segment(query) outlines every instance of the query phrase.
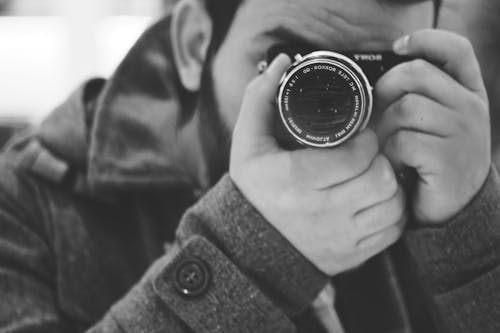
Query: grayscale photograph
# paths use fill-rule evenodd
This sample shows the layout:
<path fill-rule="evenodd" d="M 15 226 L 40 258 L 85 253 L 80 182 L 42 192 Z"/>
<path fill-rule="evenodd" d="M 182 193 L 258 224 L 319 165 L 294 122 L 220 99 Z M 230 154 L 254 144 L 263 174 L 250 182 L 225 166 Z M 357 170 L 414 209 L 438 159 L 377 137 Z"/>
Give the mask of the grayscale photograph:
<path fill-rule="evenodd" d="M 0 0 L 0 333 L 500 333 L 500 53 L 500 1 L 491 0 Z"/>

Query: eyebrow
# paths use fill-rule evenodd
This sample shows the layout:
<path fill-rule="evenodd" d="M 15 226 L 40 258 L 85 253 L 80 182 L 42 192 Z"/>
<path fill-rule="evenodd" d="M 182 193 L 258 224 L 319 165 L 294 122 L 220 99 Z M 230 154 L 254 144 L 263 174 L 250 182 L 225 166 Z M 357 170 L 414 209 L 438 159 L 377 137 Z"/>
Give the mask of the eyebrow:
<path fill-rule="evenodd" d="M 433 2 L 434 6 L 433 21 L 433 27 L 436 28 L 438 23 L 439 15 L 442 4 L 444 0 L 384 0 L 385 1 L 389 3 L 400 4 L 408 4 L 426 2 Z M 378 1 L 382 1 L 382 0 L 378 0 Z"/>
<path fill-rule="evenodd" d="M 294 30 L 286 26 L 281 25 L 266 31 L 262 35 L 262 36 L 279 42 L 279 44 L 292 45 L 298 47 L 296 48 L 313 49 L 318 48 L 318 45 L 315 45 L 315 43 L 305 38 L 306 37 L 299 34 Z"/>
<path fill-rule="evenodd" d="M 325 41 L 322 41 L 318 38 L 314 41 L 310 39 L 315 37 L 313 35 L 307 36 L 299 34 L 296 30 L 291 27 L 284 25 L 279 25 L 263 32 L 260 36 L 278 42 L 273 44 L 267 52 L 268 60 L 270 55 L 273 55 L 272 49 L 288 48 L 295 51 L 311 51 L 326 47 Z M 427 2 L 433 2 L 435 5 L 438 4 L 443 0 L 375 0 L 378 1 L 382 1 L 393 4 L 407 4 Z M 434 15 L 434 28 L 436 24 L 438 12 L 435 6 Z M 275 57 L 277 54 L 274 54 Z"/>
<path fill-rule="evenodd" d="M 285 26 L 278 26 L 264 32 L 261 36 L 269 39 L 275 41 L 263 54 L 266 60 L 269 62 L 281 53 L 285 53 L 292 57 L 298 53 L 307 53 L 319 49 L 312 42 L 306 39 L 306 37 L 300 35 L 294 30 Z"/>

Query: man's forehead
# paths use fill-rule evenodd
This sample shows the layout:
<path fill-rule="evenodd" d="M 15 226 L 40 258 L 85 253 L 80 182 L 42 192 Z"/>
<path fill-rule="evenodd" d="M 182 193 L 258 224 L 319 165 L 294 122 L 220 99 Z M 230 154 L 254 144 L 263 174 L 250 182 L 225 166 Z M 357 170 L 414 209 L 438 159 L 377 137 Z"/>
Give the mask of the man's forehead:
<path fill-rule="evenodd" d="M 406 0 L 270 0 L 246 0 L 238 12 L 236 22 L 249 33 L 257 37 L 270 37 L 275 32 L 282 35 L 288 35 L 293 32 L 309 42 L 316 45 L 325 47 L 342 44 L 348 46 L 354 40 L 367 44 L 358 46 L 370 47 L 370 43 L 376 44 L 389 38 L 395 38 L 403 34 L 406 22 L 419 21 L 421 25 L 427 20 L 430 27 L 432 23 L 432 1 Z M 417 7 L 426 7 L 426 10 L 413 10 Z M 417 15 L 422 17 L 411 17 Z"/>

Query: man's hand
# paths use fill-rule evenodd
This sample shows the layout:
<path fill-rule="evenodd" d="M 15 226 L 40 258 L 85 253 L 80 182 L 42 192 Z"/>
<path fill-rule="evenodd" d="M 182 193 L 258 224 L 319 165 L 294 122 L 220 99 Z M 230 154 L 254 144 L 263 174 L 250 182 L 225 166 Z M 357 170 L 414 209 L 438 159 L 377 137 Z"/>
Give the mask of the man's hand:
<path fill-rule="evenodd" d="M 464 208 L 481 188 L 489 172 L 491 160 L 490 153 L 490 129 L 488 101 L 479 66 L 470 42 L 461 36 L 448 32 L 436 30 L 423 30 L 401 39 L 395 43 L 394 49 L 397 53 L 420 58 L 395 67 L 380 79 L 375 88 L 377 109 L 385 110 L 378 125 L 377 133 L 384 152 L 396 169 L 408 166 L 416 169 L 419 177 L 412 202 L 417 222 L 423 224 L 441 224 L 450 219 Z"/>
<path fill-rule="evenodd" d="M 327 150 L 307 149 L 288 151 L 280 149 L 273 135 L 273 114 L 275 110 L 275 94 L 281 77 L 291 62 L 287 55 L 279 55 L 265 73 L 250 82 L 245 94 L 240 115 L 234 131 L 230 165 L 230 176 L 241 191 L 263 216 L 307 258 L 323 272 L 332 276 L 355 267 L 385 249 L 399 239 L 404 228 L 404 194 L 399 186 L 389 161 L 378 152 L 378 143 L 374 132 L 367 130 L 339 148 Z"/>

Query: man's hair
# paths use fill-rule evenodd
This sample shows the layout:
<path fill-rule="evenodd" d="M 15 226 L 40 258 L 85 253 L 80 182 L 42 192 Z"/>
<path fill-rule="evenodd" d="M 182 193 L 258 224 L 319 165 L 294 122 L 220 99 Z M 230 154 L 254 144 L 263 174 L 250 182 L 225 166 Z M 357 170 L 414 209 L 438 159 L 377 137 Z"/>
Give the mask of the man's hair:
<path fill-rule="evenodd" d="M 439 15 L 440 10 L 442 5 L 443 0 L 434 0 L 435 9 L 434 26 L 436 27 L 438 23 Z"/>
<path fill-rule="evenodd" d="M 213 23 L 213 38 L 211 47 L 213 51 L 217 50 L 224 40 L 233 20 L 237 10 L 240 5 L 244 0 L 205 0 L 205 4 L 208 12 L 212 19 Z M 435 5 L 434 25 L 436 27 L 440 8 L 443 0 L 433 0 Z M 391 0 L 389 1 L 405 3 L 403 2 L 412 3 L 422 2 L 429 0 Z"/>
<path fill-rule="evenodd" d="M 240 5 L 244 0 L 205 0 L 205 4 L 208 12 L 211 17 L 213 24 L 212 50 L 217 50 L 218 48 L 225 38 L 233 20 L 237 10 Z"/>

